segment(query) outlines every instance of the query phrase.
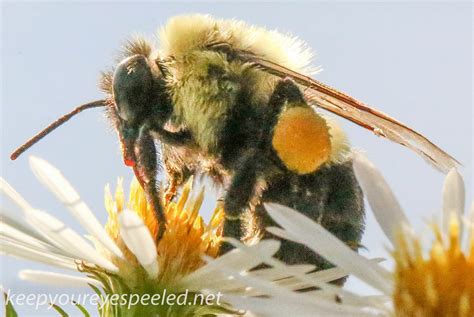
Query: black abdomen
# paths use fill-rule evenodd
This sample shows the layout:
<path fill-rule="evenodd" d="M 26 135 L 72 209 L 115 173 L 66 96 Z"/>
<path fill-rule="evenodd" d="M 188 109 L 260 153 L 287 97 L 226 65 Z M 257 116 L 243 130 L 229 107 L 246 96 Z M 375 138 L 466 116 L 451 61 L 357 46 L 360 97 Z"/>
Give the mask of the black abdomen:
<path fill-rule="evenodd" d="M 289 172 L 269 181 L 267 190 L 263 193 L 262 201 L 278 203 L 292 208 L 321 224 L 328 230 L 354 249 L 358 248 L 364 228 L 364 206 L 362 190 L 356 180 L 352 166 L 352 160 L 345 163 L 322 168 L 316 172 L 308 175 L 298 175 Z M 296 264 L 307 263 L 317 265 L 319 269 L 330 267 L 329 263 L 323 260 L 312 251 L 303 245 L 284 240 L 277 257 L 289 264 Z M 249 211 L 245 226 L 246 232 L 246 240 L 262 234 L 264 238 L 276 238 L 266 231 L 264 227 L 276 225 L 267 214 L 262 205 L 258 205 L 255 211 Z"/>

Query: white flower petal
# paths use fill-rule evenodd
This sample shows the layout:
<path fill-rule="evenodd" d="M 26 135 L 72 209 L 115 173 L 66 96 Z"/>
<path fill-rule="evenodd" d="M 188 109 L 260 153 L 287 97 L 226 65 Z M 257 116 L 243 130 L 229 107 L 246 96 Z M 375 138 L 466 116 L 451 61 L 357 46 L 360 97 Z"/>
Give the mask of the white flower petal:
<path fill-rule="evenodd" d="M 354 153 L 353 161 L 353 165 L 356 176 L 370 205 L 376 219 L 382 229 L 393 245 L 397 244 L 396 243 L 395 233 L 403 223 L 410 224 L 398 201 L 389 186 L 380 172 L 362 153 Z"/>
<path fill-rule="evenodd" d="M 463 216 L 465 205 L 465 188 L 463 179 L 459 173 L 456 168 L 452 168 L 446 176 L 443 188 L 443 227 L 446 233 L 448 231 L 451 218 L 452 215 L 455 215 L 458 219 L 459 222 Z"/>
<path fill-rule="evenodd" d="M 358 277 L 363 281 L 386 294 L 391 294 L 392 285 L 389 272 L 380 266 L 359 255 L 320 225 L 298 212 L 287 207 L 275 204 L 265 204 L 267 211 L 272 218 L 301 243 L 307 246 L 336 266 Z"/>
<path fill-rule="evenodd" d="M 32 209 L 31 205 L 17 192 L 13 189 L 13 187 L 8 184 L 4 179 L 0 177 L 0 191 L 2 192 L 21 208 L 23 210 L 25 210 Z"/>
<path fill-rule="evenodd" d="M 321 316 L 340 316 L 341 313 L 345 313 L 345 316 L 366 316 L 366 314 L 361 315 L 362 311 L 360 307 L 354 307 L 350 305 L 343 305 L 337 304 L 334 299 L 330 301 L 325 299 L 307 295 L 303 293 L 293 292 L 284 288 L 280 287 L 274 283 L 258 279 L 250 275 L 242 275 L 237 272 L 221 267 L 220 269 L 226 274 L 231 275 L 253 288 L 260 291 L 265 294 L 279 300 L 274 304 L 281 310 L 292 306 L 293 310 L 291 315 L 298 316 L 315 316 L 315 313 L 321 313 Z M 253 298 L 245 298 L 245 301 L 240 304 L 237 308 L 245 309 L 249 309 L 244 302 Z M 268 311 L 264 314 L 273 313 L 279 314 L 279 310 L 272 310 Z M 259 313 L 263 312 L 261 309 L 265 310 L 267 308 L 260 307 Z M 258 313 L 258 311 L 252 310 L 253 313 Z M 312 315 L 306 314 L 312 312 Z"/>
<path fill-rule="evenodd" d="M 279 298 L 248 298 L 240 296 L 225 295 L 224 293 L 223 300 L 230 303 L 235 307 L 241 308 L 243 310 L 249 310 L 252 314 L 252 316 L 267 317 L 285 317 L 289 316 L 308 317 L 336 317 L 359 316 L 378 316 L 367 313 L 361 313 L 359 308 L 353 311 L 352 309 L 348 315 L 347 308 L 345 311 L 339 308 L 343 306 L 339 304 L 333 304 L 331 309 L 324 309 L 312 303 L 305 302 L 305 303 L 291 301 Z M 338 308 L 343 311 L 338 312 Z"/>
<path fill-rule="evenodd" d="M 276 236 L 287 240 L 292 241 L 299 243 L 299 241 L 297 237 L 291 235 L 291 232 L 289 232 L 285 230 L 278 227 L 266 227 L 266 231 L 267 231 Z"/>
<path fill-rule="evenodd" d="M 292 241 L 293 241 L 297 240 L 295 238 L 291 236 L 289 232 L 277 227 L 269 226 L 271 227 L 267 227 L 264 229 L 272 234 L 284 239 Z"/>
<path fill-rule="evenodd" d="M 43 284 L 64 287 L 89 287 L 88 283 L 99 287 L 101 286 L 100 282 L 94 279 L 71 275 L 45 271 L 33 270 L 20 270 L 19 275 L 20 279 L 27 281 Z"/>
<path fill-rule="evenodd" d="M 0 177 L 0 191 L 4 194 L 14 203 L 25 213 L 29 210 L 33 209 L 31 205 L 5 180 Z M 1 210 L 2 222 L 8 223 L 22 231 L 41 240 L 44 239 L 39 235 L 38 235 L 35 227 L 31 228 L 27 227 L 20 223 L 12 217 L 9 216 L 7 211 L 2 208 Z"/>
<path fill-rule="evenodd" d="M 354 298 L 355 294 L 341 293 L 340 289 L 334 288 L 332 284 L 325 284 L 347 276 L 350 274 L 337 267 L 334 268 L 326 269 L 310 273 L 303 276 L 299 272 L 295 272 L 292 277 L 277 281 L 278 284 L 292 290 L 299 290 L 311 287 L 318 286 L 323 288 L 324 292 L 333 298 L 336 294 L 338 295 L 345 296 L 346 301 L 351 300 L 352 305 L 365 305 L 367 302 L 358 297 Z M 378 263 L 382 259 L 372 259 L 371 261 Z"/>
<path fill-rule="evenodd" d="M 56 254 L 47 252 L 22 245 L 13 241 L 9 241 L 1 238 L 0 243 L 0 250 L 6 254 L 24 259 L 42 263 L 62 268 L 76 271 L 77 267 L 73 259 L 60 256 Z"/>
<path fill-rule="evenodd" d="M 314 265 L 300 264 L 298 265 L 288 265 L 286 272 L 282 272 L 280 269 L 274 268 L 270 268 L 260 269 L 252 272 L 252 275 L 265 280 L 274 281 L 285 279 L 286 280 L 293 277 L 293 275 L 298 274 L 305 274 L 312 271 L 316 268 Z"/>
<path fill-rule="evenodd" d="M 315 272 L 309 274 L 309 278 L 310 277 L 317 280 L 321 282 L 330 282 L 335 280 L 346 276 L 350 274 L 346 272 L 340 268 L 336 267 L 332 268 L 331 268 Z"/>
<path fill-rule="evenodd" d="M 361 307 L 367 307 L 367 305 L 371 305 L 374 307 L 379 307 L 378 303 L 370 303 L 363 297 L 335 285 L 326 283 L 320 279 L 319 273 L 323 274 L 323 271 L 319 271 L 311 274 L 305 274 L 295 270 L 291 273 L 294 275 L 293 279 L 303 282 L 304 287 L 301 288 L 313 287 L 317 287 L 325 291 L 329 297 L 329 293 L 333 298 L 337 297 L 343 297 L 345 302 L 351 303 L 351 305 L 357 305 Z M 290 271 L 287 264 L 274 258 L 259 258 L 260 253 L 256 253 L 251 256 L 256 257 L 261 263 L 265 263 L 272 266 L 277 271 L 286 273 Z M 235 239 L 227 239 L 237 248 L 241 248 L 245 253 L 244 245 L 239 241 Z M 237 289 L 233 290 L 235 294 L 254 294 L 258 291 L 251 289 L 249 292 L 247 287 L 244 292 Z M 379 262 L 382 260 L 380 259 L 374 259 L 370 261 Z M 248 273 L 254 275 L 254 270 Z M 292 240 L 297 242 L 297 240 Z"/>
<path fill-rule="evenodd" d="M 261 269 L 249 272 L 251 276 L 264 280 L 273 282 L 279 286 L 283 287 L 290 290 L 299 290 L 313 286 L 314 285 L 305 286 L 304 282 L 300 282 L 294 275 L 303 275 L 315 269 L 315 265 L 287 265 L 285 271 L 280 268 L 271 268 Z M 258 296 L 265 295 L 257 290 L 247 287 L 242 293 L 242 295 L 249 296 Z M 299 285 L 303 285 L 301 288 Z"/>
<path fill-rule="evenodd" d="M 71 185 L 65 178 L 60 171 L 44 160 L 33 156 L 30 159 L 30 166 L 36 176 L 70 211 L 80 224 L 106 248 L 118 257 L 123 259 L 123 255 L 121 251 L 115 243 L 105 231 L 103 227 L 84 201 L 81 200 L 79 195 Z"/>
<path fill-rule="evenodd" d="M 205 265 L 186 276 L 181 280 L 180 284 L 190 288 L 195 286 L 204 288 L 211 287 L 228 278 L 215 269 L 216 266 L 223 266 L 234 269 L 236 271 L 243 272 L 251 269 L 262 263 L 262 260 L 269 259 L 278 251 L 280 244 L 277 240 L 263 240 L 256 244 L 255 245 L 239 247 L 215 259 L 210 260 L 216 265 L 213 266 Z M 249 254 L 258 254 L 258 257 L 253 256 L 249 256 Z"/>
<path fill-rule="evenodd" d="M 14 218 L 17 218 L 12 216 L 11 217 L 10 212 L 0 208 L 1 219 L 0 222 L 5 224 L 34 238 L 43 242 L 48 243 L 48 240 L 44 238 L 44 236 L 39 233 L 36 228 L 33 228 L 26 223 L 24 219 L 20 221 Z"/>
<path fill-rule="evenodd" d="M 8 237 L 15 240 L 23 243 L 27 245 L 31 245 L 41 249 L 47 250 L 51 250 L 53 248 L 48 244 L 43 241 L 35 238 L 3 222 L 0 222 L 0 237 L 3 236 Z"/>
<path fill-rule="evenodd" d="M 218 262 L 219 258 L 215 260 L 206 256 L 204 260 L 211 261 L 216 265 L 207 266 L 209 274 L 209 276 L 201 277 L 201 279 L 193 282 L 200 287 L 193 290 L 201 291 L 206 288 L 213 289 L 217 284 L 220 290 L 218 291 L 249 296 L 259 296 L 264 294 L 247 286 L 241 281 L 235 279 L 234 277 L 223 274 L 220 270 L 216 269 L 219 267 L 229 268 L 229 266 Z M 239 272 L 243 275 L 250 275 L 264 280 L 271 281 L 279 280 L 280 281 L 285 281 L 292 277 L 295 274 L 304 274 L 314 269 L 314 265 L 285 265 L 285 268 L 270 268 L 248 271 L 249 268 L 244 270 L 241 266 L 233 270 Z M 238 247 L 235 251 L 240 254 L 240 259 L 247 259 L 250 263 L 256 257 L 247 253 L 241 254 L 237 251 L 247 247 L 242 245 Z M 267 255 L 265 260 L 259 257 L 257 262 L 262 263 L 269 262 L 271 257 Z M 189 283 L 181 283 L 188 289 L 189 289 Z"/>
<path fill-rule="evenodd" d="M 44 160 L 33 156 L 30 156 L 30 165 L 33 172 L 40 181 L 69 209 L 72 214 L 87 231 L 93 236 L 107 249 L 118 257 L 123 259 L 123 254 L 115 243 L 105 231 L 103 227 L 89 208 L 76 191 L 66 179 L 59 170 Z"/>
<path fill-rule="evenodd" d="M 136 256 L 138 261 L 145 269 L 151 278 L 158 278 L 159 268 L 157 258 L 157 252 L 154 240 L 147 226 L 144 224 L 142 219 L 132 211 L 128 210 L 124 210 L 119 214 L 120 234 L 128 249 Z"/>
<path fill-rule="evenodd" d="M 295 277 L 285 279 L 275 282 L 281 286 L 293 290 L 299 290 L 314 287 L 314 284 L 317 280 L 317 283 L 327 283 L 344 277 L 349 275 L 342 270 L 338 268 L 332 268 L 308 274 L 307 278 L 310 279 L 311 277 L 311 283 L 308 283 L 306 280 L 302 281 Z M 319 277 L 314 275 L 316 273 L 324 273 L 324 276 Z"/>
<path fill-rule="evenodd" d="M 365 310 L 370 308 L 372 310 L 383 316 L 393 316 L 393 310 L 388 306 L 392 301 L 392 297 L 383 295 L 377 295 L 375 296 L 361 296 L 355 301 L 353 301 L 353 298 L 349 297 L 338 296 L 338 299 L 342 305 L 348 305 L 357 306 Z M 329 292 L 324 290 L 316 290 L 307 292 L 305 293 L 308 295 L 316 296 L 324 298 L 328 300 L 334 300 L 335 297 L 333 292 Z"/>
<path fill-rule="evenodd" d="M 116 273 L 119 269 L 112 263 L 100 254 L 88 243 L 78 234 L 70 228 L 65 226 L 63 223 L 56 218 L 44 212 L 37 210 L 32 210 L 28 212 L 27 221 L 36 227 L 52 241 L 56 241 L 56 245 L 60 246 L 60 249 L 75 257 L 98 265 L 105 269 Z"/>

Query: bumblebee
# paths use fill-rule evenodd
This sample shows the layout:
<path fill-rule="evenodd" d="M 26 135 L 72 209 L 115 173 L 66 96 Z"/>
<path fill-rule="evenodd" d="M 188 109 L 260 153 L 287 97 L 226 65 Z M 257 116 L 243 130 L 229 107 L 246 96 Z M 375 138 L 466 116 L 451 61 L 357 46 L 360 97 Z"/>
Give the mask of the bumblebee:
<path fill-rule="evenodd" d="M 223 200 L 226 213 L 224 234 L 251 243 L 271 235 L 263 228 L 274 224 L 263 208 L 263 202 L 279 203 L 298 210 L 321 224 L 354 249 L 358 248 L 364 227 L 364 213 L 363 194 L 354 175 L 351 159 L 351 149 L 345 134 L 334 120 L 319 111 L 324 109 L 372 131 L 377 135 L 411 148 L 440 170 L 446 171 L 457 164 L 455 160 L 420 134 L 392 118 L 339 91 L 309 77 L 311 53 L 302 42 L 292 37 L 234 20 L 219 20 L 203 14 L 173 17 L 160 32 L 158 43 L 136 38 L 126 44 L 123 57 L 113 71 L 103 73 L 101 83 L 106 98 L 80 106 L 47 127 L 12 154 L 13 159 L 54 129 L 82 110 L 97 107 L 104 107 L 118 134 L 125 164 L 132 167 L 150 202 L 161 225 L 160 232 L 165 230 L 165 220 L 156 177 L 162 161 L 168 178 L 167 199 L 172 199 L 176 191 L 189 177 L 199 174 L 209 175 L 215 183 L 226 188 Z M 322 268 L 330 265 L 305 247 L 290 241 L 283 241 L 277 257 L 287 263 L 310 263 Z M 232 248 L 229 244 L 223 244 L 222 253 Z"/>

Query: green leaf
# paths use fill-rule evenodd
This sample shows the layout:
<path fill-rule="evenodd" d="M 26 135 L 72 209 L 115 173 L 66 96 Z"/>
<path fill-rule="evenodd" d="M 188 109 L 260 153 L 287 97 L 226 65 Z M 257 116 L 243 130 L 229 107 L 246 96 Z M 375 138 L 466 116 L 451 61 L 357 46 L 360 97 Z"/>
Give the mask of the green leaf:
<path fill-rule="evenodd" d="M 78 303 L 74 301 L 73 300 L 73 304 L 83 313 L 85 317 L 90 317 L 90 315 L 88 311 L 87 311 L 85 307 Z"/>
<path fill-rule="evenodd" d="M 69 316 L 62 308 L 55 304 L 51 303 L 50 302 L 51 307 L 57 311 L 62 317 L 69 317 Z"/>
<path fill-rule="evenodd" d="M 18 317 L 18 315 L 15 310 L 11 302 L 11 301 L 8 300 L 8 296 L 6 292 L 4 292 L 5 308 L 5 316 L 8 317 Z"/>
<path fill-rule="evenodd" d="M 103 298 L 103 297 L 102 293 L 98 287 L 90 283 L 88 283 L 88 284 L 101 299 Z"/>
<path fill-rule="evenodd" d="M 102 292 L 99 288 L 94 285 L 90 283 L 88 283 L 88 284 L 99 297 L 101 301 L 101 304 L 105 303 L 104 302 L 104 297 Z M 103 317 L 104 313 L 103 309 L 104 311 L 105 304 L 101 309 L 101 305 L 98 305 L 98 312 L 101 317 L 102 315 Z"/>

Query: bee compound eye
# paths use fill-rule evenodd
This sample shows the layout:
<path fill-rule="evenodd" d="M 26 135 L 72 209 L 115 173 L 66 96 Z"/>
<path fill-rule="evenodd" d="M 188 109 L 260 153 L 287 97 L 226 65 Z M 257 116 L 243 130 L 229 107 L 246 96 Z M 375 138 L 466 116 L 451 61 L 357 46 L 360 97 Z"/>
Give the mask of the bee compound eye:
<path fill-rule="evenodd" d="M 145 111 L 147 106 L 152 103 L 155 93 L 153 90 L 154 84 L 154 78 L 151 69 L 145 56 L 141 55 L 134 55 L 123 60 L 117 67 L 114 73 L 113 80 L 113 95 L 118 114 L 123 120 L 134 120 L 138 116 Z"/>

